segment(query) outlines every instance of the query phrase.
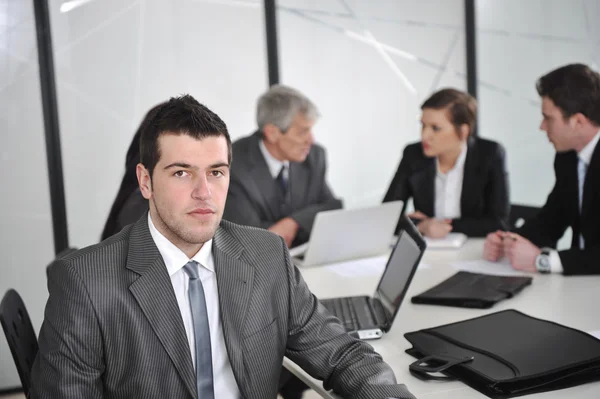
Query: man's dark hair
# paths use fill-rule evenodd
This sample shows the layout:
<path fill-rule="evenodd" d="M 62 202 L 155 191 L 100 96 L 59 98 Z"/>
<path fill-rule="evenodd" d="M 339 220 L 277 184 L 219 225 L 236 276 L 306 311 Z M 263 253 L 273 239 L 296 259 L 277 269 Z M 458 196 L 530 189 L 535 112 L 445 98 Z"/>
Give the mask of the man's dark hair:
<path fill-rule="evenodd" d="M 476 122 L 477 104 L 476 100 L 470 94 L 451 88 L 446 88 L 438 91 L 433 94 L 421 105 L 421 109 L 429 108 L 439 110 L 447 108 L 450 119 L 456 130 L 459 135 L 461 125 L 465 124 L 469 126 L 469 135 L 475 135 Z"/>
<path fill-rule="evenodd" d="M 197 139 L 222 136 L 226 138 L 228 149 L 228 161 L 231 165 L 231 140 L 226 125 L 220 117 L 189 95 L 184 95 L 179 97 L 174 97 L 157 107 L 142 128 L 140 139 L 140 161 L 149 172 L 151 178 L 154 169 L 160 158 L 160 153 L 158 145 L 158 138 L 163 134 L 187 135 Z"/>
<path fill-rule="evenodd" d="M 539 78 L 536 84 L 537 93 L 542 97 L 548 97 L 561 111 L 565 119 L 577 113 L 580 113 L 587 117 L 594 125 L 600 126 L 600 74 L 594 71 L 586 65 L 582 64 L 570 64 L 554 70 Z"/>

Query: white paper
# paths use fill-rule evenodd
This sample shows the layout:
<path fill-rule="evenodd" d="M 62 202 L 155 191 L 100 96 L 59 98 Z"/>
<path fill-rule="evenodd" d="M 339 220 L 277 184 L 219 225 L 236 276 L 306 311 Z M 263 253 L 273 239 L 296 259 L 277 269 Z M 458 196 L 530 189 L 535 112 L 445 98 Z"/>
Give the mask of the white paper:
<path fill-rule="evenodd" d="M 467 235 L 460 233 L 449 233 L 446 237 L 437 239 L 433 239 L 425 236 L 425 240 L 427 244 L 427 249 L 458 249 L 463 246 L 467 239 Z"/>
<path fill-rule="evenodd" d="M 341 262 L 326 266 L 327 269 L 340 275 L 346 277 L 359 277 L 377 275 L 381 275 L 384 269 L 388 259 L 389 255 L 381 255 L 383 256 L 365 258 Z"/>
<path fill-rule="evenodd" d="M 484 260 L 459 261 L 451 263 L 450 265 L 457 270 L 494 275 L 528 275 L 526 273 L 516 270 L 510 265 L 509 260 L 505 258 L 498 262 L 492 262 Z"/>
<path fill-rule="evenodd" d="M 361 277 L 366 276 L 381 275 L 385 268 L 389 255 L 383 255 L 382 256 L 366 258 L 341 262 L 326 266 L 327 269 L 334 272 L 339 275 L 346 277 Z M 431 267 L 431 264 L 420 263 L 417 269 L 427 269 Z"/>

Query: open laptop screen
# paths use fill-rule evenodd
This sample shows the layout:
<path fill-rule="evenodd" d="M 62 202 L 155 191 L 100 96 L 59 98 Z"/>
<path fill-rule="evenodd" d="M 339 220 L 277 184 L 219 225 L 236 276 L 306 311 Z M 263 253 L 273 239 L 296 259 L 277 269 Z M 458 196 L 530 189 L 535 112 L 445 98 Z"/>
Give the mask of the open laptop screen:
<path fill-rule="evenodd" d="M 391 317 L 395 315 L 405 295 L 424 250 L 423 245 L 419 246 L 412 236 L 405 231 L 400 230 L 399 239 L 388 261 L 386 268 L 378 286 L 376 295 Z"/>

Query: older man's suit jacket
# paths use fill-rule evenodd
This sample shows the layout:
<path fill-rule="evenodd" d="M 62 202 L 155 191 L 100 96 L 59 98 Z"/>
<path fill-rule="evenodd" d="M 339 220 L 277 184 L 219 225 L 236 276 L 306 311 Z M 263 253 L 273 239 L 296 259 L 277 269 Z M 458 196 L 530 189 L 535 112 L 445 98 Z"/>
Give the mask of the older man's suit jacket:
<path fill-rule="evenodd" d="M 99 244 L 81 250 L 55 263 L 49 272 L 49 298 L 39 339 L 39 352 L 33 366 L 31 380 L 31 398 L 128 398 L 197 398 L 194 369 L 181 315 L 165 264 L 150 234 L 146 216 Z M 228 355 L 239 390 L 244 398 L 263 399 L 276 397 L 282 361 L 284 354 L 345 398 L 414 398 L 403 385 L 397 385 L 393 373 L 369 345 L 350 337 L 336 319 L 327 312 L 310 292 L 297 269 L 292 266 L 284 241 L 270 232 L 223 221 L 214 236 L 213 248 L 223 332 Z"/>
<path fill-rule="evenodd" d="M 534 218 L 529 220 L 516 232 L 527 238 L 539 247 L 550 247 L 555 248 L 558 240 L 562 237 L 568 227 L 572 228 L 572 244 L 570 249 L 559 251 L 564 275 L 579 275 L 600 274 L 600 144 L 597 144 L 587 169 L 584 182 L 582 208 L 579 212 L 578 167 L 578 157 L 575 151 L 557 153 L 554 162 L 555 184 L 544 205 Z M 584 237 L 585 245 L 583 250 L 579 248 L 579 239 L 580 233 Z"/>
<path fill-rule="evenodd" d="M 485 237 L 488 233 L 500 229 L 506 229 L 510 209 L 509 198 L 508 175 L 505 163 L 505 151 L 503 147 L 494 141 L 471 137 L 468 142 L 467 153 L 464 168 L 462 191 L 460 202 L 461 217 L 452 220 L 453 231 L 463 233 L 470 237 Z M 383 202 L 402 200 L 406 202 L 409 198 L 413 198 L 414 207 L 429 217 L 434 217 L 436 165 L 435 158 L 425 156 L 420 143 L 409 144 L 405 149 L 401 162 L 384 198 Z"/>
<path fill-rule="evenodd" d="M 326 169 L 326 152 L 320 145 L 313 145 L 308 156 L 304 162 L 300 163 L 291 162 L 289 172 L 289 198 L 282 198 L 277 189 L 276 183 L 269 170 L 259 146 L 261 135 L 258 131 L 252 135 L 236 141 L 233 145 L 233 152 L 230 185 L 224 215 L 224 219 L 240 224 L 264 228 L 268 228 L 284 217 L 292 217 L 300 226 L 294 245 L 298 245 L 308 240 L 316 214 L 321 211 L 342 208 L 342 202 L 334 196 L 325 179 Z"/>

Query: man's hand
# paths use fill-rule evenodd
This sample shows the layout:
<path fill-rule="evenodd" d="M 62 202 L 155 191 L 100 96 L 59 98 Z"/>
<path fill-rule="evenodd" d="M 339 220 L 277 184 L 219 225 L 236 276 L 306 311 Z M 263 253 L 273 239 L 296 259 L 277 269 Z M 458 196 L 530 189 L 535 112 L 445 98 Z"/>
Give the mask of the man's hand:
<path fill-rule="evenodd" d="M 291 246 L 297 234 L 299 227 L 298 223 L 294 219 L 287 217 L 280 220 L 276 223 L 269 227 L 268 230 L 272 232 L 281 236 L 289 247 Z"/>
<path fill-rule="evenodd" d="M 504 232 L 499 230 L 498 231 L 490 233 L 487 236 L 484 243 L 483 258 L 489 261 L 495 262 L 501 259 L 504 255 L 504 246 L 503 239 L 506 234 L 508 234 Z"/>
<path fill-rule="evenodd" d="M 428 216 L 423 213 L 419 211 L 416 211 L 407 215 L 410 219 L 423 220 L 428 218 Z"/>
<path fill-rule="evenodd" d="M 504 250 L 513 268 L 517 270 L 528 272 L 536 272 L 537 270 L 535 263 L 537 257 L 541 252 L 541 250 L 527 239 L 515 233 L 507 233 L 504 239 Z"/>

